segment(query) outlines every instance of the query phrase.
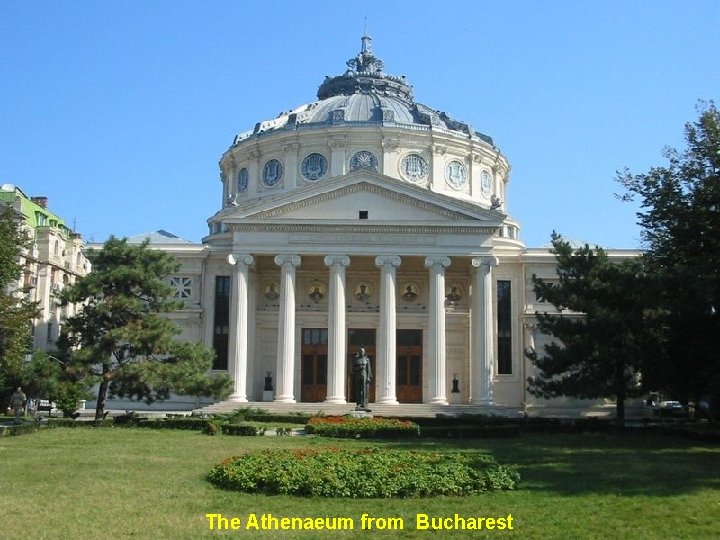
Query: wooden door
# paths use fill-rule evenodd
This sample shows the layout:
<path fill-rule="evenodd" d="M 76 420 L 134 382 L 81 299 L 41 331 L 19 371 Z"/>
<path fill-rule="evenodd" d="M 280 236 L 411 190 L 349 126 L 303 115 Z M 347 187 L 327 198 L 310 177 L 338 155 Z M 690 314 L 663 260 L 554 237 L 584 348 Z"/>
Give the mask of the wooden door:
<path fill-rule="evenodd" d="M 327 329 L 319 328 L 303 329 L 302 334 L 301 363 L 301 402 L 319 402 L 324 401 L 327 395 Z"/>
<path fill-rule="evenodd" d="M 396 393 L 398 401 L 402 403 L 422 403 L 422 360 L 423 356 L 422 343 L 422 330 L 407 330 L 403 329 L 397 331 Z"/>

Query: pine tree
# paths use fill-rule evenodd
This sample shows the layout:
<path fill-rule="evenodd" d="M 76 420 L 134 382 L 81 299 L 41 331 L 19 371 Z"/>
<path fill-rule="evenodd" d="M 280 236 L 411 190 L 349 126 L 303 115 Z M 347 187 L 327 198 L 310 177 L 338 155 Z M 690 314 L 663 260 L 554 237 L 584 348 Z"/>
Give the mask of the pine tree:
<path fill-rule="evenodd" d="M 538 369 L 537 375 L 528 379 L 530 393 L 540 397 L 571 396 L 581 398 L 614 398 L 616 402 L 616 417 L 619 424 L 624 424 L 626 398 L 640 394 L 639 377 L 645 355 L 650 353 L 651 337 L 648 333 L 644 296 L 647 290 L 641 267 L 637 260 L 613 263 L 602 248 L 591 249 L 588 245 L 575 250 L 560 236 L 553 232 L 552 243 L 557 262 L 557 281 L 545 281 L 533 276 L 533 287 L 536 295 L 555 306 L 555 312 L 536 313 L 540 331 L 554 339 L 540 351 L 531 351 L 527 354 Z"/>
<path fill-rule="evenodd" d="M 66 368 L 97 377 L 99 385 L 95 420 L 103 419 L 108 394 L 148 401 L 168 399 L 170 393 L 224 397 L 229 394 L 230 382 L 227 376 L 212 377 L 207 373 L 212 364 L 213 352 L 202 344 L 177 341 L 180 328 L 164 314 L 179 308 L 167 280 L 180 266 L 170 255 L 149 248 L 147 242 L 140 245 L 129 245 L 126 240 L 111 237 L 100 250 L 91 250 L 88 255 L 93 271 L 62 292 L 61 299 L 63 305 L 71 303 L 83 304 L 83 310 L 66 320 L 60 342 Z"/>

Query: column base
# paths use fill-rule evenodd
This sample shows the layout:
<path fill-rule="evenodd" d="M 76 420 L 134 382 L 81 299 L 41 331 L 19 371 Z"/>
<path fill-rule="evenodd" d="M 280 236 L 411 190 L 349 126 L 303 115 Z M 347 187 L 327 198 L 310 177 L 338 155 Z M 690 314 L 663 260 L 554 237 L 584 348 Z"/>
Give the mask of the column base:
<path fill-rule="evenodd" d="M 394 397 L 383 397 L 378 399 L 377 399 L 375 403 L 379 404 L 398 405 L 400 405 L 399 404 L 398 400 Z"/>
<path fill-rule="evenodd" d="M 333 404 L 347 404 L 347 402 L 345 398 L 341 397 L 327 397 L 324 401 L 324 403 Z"/>
<path fill-rule="evenodd" d="M 279 396 L 275 397 L 274 402 L 285 403 L 296 403 L 296 401 L 293 396 Z"/>
<path fill-rule="evenodd" d="M 248 402 L 247 395 L 233 394 L 229 396 L 228 400 L 237 402 L 246 403 Z"/>
<path fill-rule="evenodd" d="M 436 398 L 431 398 L 428 402 L 429 404 L 440 405 L 448 405 L 448 403 L 447 398 L 443 397 L 434 397 Z"/>

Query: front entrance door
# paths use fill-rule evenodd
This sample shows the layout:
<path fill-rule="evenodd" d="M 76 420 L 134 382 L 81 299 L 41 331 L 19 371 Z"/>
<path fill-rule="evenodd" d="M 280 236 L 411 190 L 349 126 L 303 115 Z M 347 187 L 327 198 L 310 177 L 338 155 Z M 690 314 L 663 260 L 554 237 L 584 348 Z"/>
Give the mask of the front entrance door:
<path fill-rule="evenodd" d="M 407 329 L 397 330 L 396 339 L 397 346 L 396 385 L 397 400 L 402 403 L 422 403 L 422 330 Z"/>
<path fill-rule="evenodd" d="M 360 347 L 364 347 L 369 358 L 373 376 L 373 382 L 371 382 L 368 402 L 375 402 L 376 359 L 376 333 L 375 329 L 348 329 L 348 337 L 347 341 L 348 345 L 347 368 L 347 382 L 346 386 L 349 403 L 355 403 L 355 399 L 353 387 L 352 360 Z"/>
<path fill-rule="evenodd" d="M 327 393 L 327 366 L 328 350 L 327 343 L 328 333 L 327 329 L 312 328 L 314 329 L 303 329 L 302 334 L 301 363 L 301 402 L 319 402 L 325 400 Z"/>

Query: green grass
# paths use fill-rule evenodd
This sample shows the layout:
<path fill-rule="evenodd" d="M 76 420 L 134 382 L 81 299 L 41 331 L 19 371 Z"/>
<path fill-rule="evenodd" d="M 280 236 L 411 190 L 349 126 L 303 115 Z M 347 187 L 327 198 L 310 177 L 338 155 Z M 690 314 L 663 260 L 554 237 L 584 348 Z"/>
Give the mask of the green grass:
<path fill-rule="evenodd" d="M 525 436 L 514 439 L 458 441 L 368 442 L 291 437 L 210 437 L 191 431 L 128 429 L 69 429 L 57 428 L 30 435 L 0 439 L 0 537 L 9 539 L 150 538 L 184 539 L 226 537 L 258 539 L 327 538 L 478 538 L 513 535 L 520 538 L 720 538 L 720 448 L 675 438 L 655 436 L 585 435 Z M 398 448 L 477 450 L 490 452 L 502 463 L 516 463 L 523 477 L 518 490 L 488 493 L 479 496 L 396 500 L 305 499 L 288 496 L 263 496 L 224 491 L 211 485 L 205 478 L 211 467 L 231 454 L 268 447 L 281 448 L 327 445 L 354 447 L 371 445 Z M 351 531 L 209 531 L 206 512 L 245 519 L 252 513 L 270 513 L 278 517 L 313 517 L 334 516 L 353 518 L 356 528 Z M 438 516 L 513 516 L 513 531 L 415 531 L 416 513 Z M 403 517 L 404 531 L 371 531 L 359 529 L 363 512 L 373 517 Z"/>

